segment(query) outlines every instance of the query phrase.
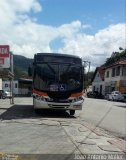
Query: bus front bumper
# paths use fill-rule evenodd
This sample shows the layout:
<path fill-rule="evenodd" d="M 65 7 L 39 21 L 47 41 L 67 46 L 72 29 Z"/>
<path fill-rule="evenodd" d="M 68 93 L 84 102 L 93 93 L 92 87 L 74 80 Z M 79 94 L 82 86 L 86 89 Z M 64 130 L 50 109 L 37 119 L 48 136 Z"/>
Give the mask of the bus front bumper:
<path fill-rule="evenodd" d="M 71 110 L 82 110 L 82 107 L 84 100 L 83 98 L 80 100 L 73 102 L 69 103 L 65 103 L 59 102 L 61 103 L 57 102 L 48 102 L 40 100 L 34 98 L 33 103 L 35 109 L 56 109 Z"/>

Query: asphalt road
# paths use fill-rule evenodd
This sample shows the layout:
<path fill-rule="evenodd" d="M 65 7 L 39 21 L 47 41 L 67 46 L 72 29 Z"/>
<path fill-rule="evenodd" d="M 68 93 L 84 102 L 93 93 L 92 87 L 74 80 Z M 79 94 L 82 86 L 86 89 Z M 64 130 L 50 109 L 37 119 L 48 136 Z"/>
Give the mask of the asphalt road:
<path fill-rule="evenodd" d="M 82 120 L 88 122 L 104 129 L 111 132 L 116 135 L 123 138 L 126 137 L 126 103 L 121 102 L 117 102 L 109 101 L 102 99 L 98 99 L 86 98 L 85 96 L 85 100 L 84 102 L 82 111 L 76 111 L 75 117 L 77 117 Z M 18 104 L 15 106 L 14 104 L 9 110 L 9 112 L 6 112 L 1 108 L 0 112 L 5 112 L 2 116 L 5 119 L 14 119 L 17 117 L 18 119 L 22 117 L 23 118 L 37 117 L 36 116 L 36 114 L 35 114 L 32 106 L 33 102 L 32 98 L 26 98 L 28 97 L 24 98 L 15 98 L 15 104 Z M 56 118 L 57 116 L 61 118 L 69 118 L 69 114 L 66 112 L 60 112 L 56 113 L 50 112 L 43 112 L 38 116 L 42 117 L 40 116 L 47 118 Z M 1 100 L 3 105 L 5 102 L 4 108 L 8 108 L 9 106 L 9 99 L 5 100 Z"/>
<path fill-rule="evenodd" d="M 85 102 L 84 103 L 82 112 L 80 112 L 80 117 L 81 119 L 91 123 L 95 124 L 95 126 L 97 126 L 109 131 L 118 136 L 123 138 L 126 137 L 126 103 L 118 102 L 109 101 L 105 100 L 85 98 Z"/>

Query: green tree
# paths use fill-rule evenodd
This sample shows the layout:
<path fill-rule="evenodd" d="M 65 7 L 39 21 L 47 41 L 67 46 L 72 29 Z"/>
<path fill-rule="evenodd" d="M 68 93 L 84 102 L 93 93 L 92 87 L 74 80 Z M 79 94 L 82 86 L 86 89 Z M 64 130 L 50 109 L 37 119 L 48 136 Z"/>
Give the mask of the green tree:
<path fill-rule="evenodd" d="M 126 59 L 126 49 L 124 50 L 123 51 L 119 53 L 120 52 L 114 52 L 110 58 L 107 58 L 105 63 L 104 66 L 107 66 L 112 64 L 120 60 Z"/>

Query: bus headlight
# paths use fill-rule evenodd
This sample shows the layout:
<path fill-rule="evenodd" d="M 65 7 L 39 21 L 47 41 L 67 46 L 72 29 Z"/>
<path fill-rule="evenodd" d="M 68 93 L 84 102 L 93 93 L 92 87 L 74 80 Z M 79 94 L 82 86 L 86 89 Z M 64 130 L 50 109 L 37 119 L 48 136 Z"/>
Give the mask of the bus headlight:
<path fill-rule="evenodd" d="M 35 99 L 40 100 L 41 96 L 37 95 L 35 95 Z"/>
<path fill-rule="evenodd" d="M 42 99 L 40 100 L 45 101 L 45 98 L 43 97 L 40 98 Z"/>
<path fill-rule="evenodd" d="M 43 96 L 36 95 L 34 96 L 37 100 L 46 101 L 44 97 Z"/>
<path fill-rule="evenodd" d="M 72 102 L 75 102 L 83 100 L 84 102 L 84 98 L 82 97 L 77 97 L 73 99 Z"/>

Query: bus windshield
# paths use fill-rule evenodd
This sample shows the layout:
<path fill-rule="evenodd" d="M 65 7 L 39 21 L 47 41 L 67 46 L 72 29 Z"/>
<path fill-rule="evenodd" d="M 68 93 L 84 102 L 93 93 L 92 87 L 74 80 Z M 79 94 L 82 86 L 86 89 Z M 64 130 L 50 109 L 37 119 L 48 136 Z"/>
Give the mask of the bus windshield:
<path fill-rule="evenodd" d="M 41 64 L 36 64 L 34 72 L 34 78 L 33 84 L 35 89 L 38 89 L 42 91 L 70 91 L 77 90 L 83 87 L 82 84 L 83 84 L 82 71 L 82 67 L 78 65 L 74 64 L 50 63 L 45 63 Z"/>

